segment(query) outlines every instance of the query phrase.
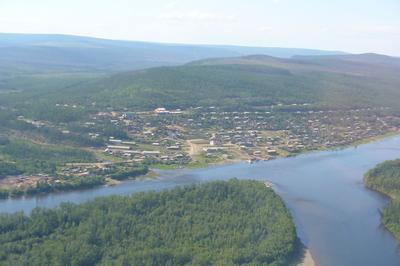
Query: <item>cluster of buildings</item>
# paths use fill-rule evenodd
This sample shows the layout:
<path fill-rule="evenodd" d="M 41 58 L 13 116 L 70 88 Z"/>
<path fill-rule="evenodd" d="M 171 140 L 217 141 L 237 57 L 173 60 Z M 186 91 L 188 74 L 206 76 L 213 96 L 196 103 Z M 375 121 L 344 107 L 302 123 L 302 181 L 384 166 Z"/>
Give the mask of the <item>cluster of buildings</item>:
<path fill-rule="evenodd" d="M 126 158 L 128 160 L 138 162 L 142 162 L 146 160 L 151 160 L 152 162 L 156 162 L 170 164 L 183 164 L 189 162 L 190 158 L 183 150 L 183 145 L 179 142 L 174 142 L 167 139 L 158 140 L 154 138 L 155 134 L 151 133 L 152 134 L 144 134 L 139 137 L 136 133 L 134 136 L 142 141 L 138 143 L 131 141 L 125 141 L 110 137 L 110 138 L 104 152 L 110 155 Z"/>
<path fill-rule="evenodd" d="M 102 114 L 108 117 L 110 123 L 127 134 L 128 139 L 122 139 L 112 136 L 108 140 L 104 151 L 109 154 L 140 161 L 148 159 L 162 163 L 186 163 L 192 159 L 191 148 L 187 143 L 191 140 L 203 140 L 200 144 L 202 156 L 211 157 L 219 153 L 236 156 L 241 153 L 242 158 L 267 160 L 279 155 L 286 156 L 304 151 L 348 145 L 358 141 L 378 136 L 399 130 L 400 122 L 400 117 L 385 114 L 382 110 L 369 108 L 346 110 L 300 110 L 281 111 L 277 110 L 259 111 L 222 111 L 215 108 L 209 108 L 193 109 L 185 111 L 178 110 L 170 111 L 164 108 L 158 108 L 150 112 L 112 112 Z"/>

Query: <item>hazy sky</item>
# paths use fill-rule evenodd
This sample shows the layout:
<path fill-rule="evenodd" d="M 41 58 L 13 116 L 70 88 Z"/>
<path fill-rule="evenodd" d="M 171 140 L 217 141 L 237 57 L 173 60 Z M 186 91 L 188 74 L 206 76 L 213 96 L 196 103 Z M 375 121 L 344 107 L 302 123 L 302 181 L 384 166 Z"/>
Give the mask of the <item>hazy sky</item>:
<path fill-rule="evenodd" d="M 74 0 L 0 0 L 0 32 L 41 33 L 57 33 L 81 35 L 117 39 L 183 43 L 224 44 L 312 48 L 340 50 L 351 52 L 376 52 L 400 56 L 400 0 L 226 0 Z"/>

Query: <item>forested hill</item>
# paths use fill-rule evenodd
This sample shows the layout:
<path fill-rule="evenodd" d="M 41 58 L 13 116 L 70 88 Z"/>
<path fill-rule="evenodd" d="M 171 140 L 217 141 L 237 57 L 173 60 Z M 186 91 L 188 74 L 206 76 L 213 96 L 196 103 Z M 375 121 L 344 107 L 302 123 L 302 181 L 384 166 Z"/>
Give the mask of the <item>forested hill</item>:
<path fill-rule="evenodd" d="M 192 106 L 215 106 L 239 108 L 249 108 L 279 104 L 310 104 L 316 107 L 327 108 L 390 107 L 396 110 L 400 109 L 398 102 L 400 98 L 400 59 L 386 56 L 370 54 L 360 55 L 322 56 L 297 57 L 292 59 L 275 58 L 263 55 L 205 60 L 193 62 L 184 66 L 155 68 L 119 74 L 59 90 L 52 90 L 42 94 L 40 100 L 53 103 L 60 102 L 68 102 L 87 104 L 96 102 L 97 106 L 109 106 L 115 108 L 130 107 L 140 109 L 150 109 L 161 106 L 169 108 L 184 108 Z M 18 97 L 13 101 L 18 103 Z M 30 97 L 35 98 L 34 92 Z"/>
<path fill-rule="evenodd" d="M 0 265 L 7 265 L 230 265 L 291 265 L 288 260 L 293 259 L 298 247 L 295 228 L 290 215 L 280 198 L 270 189 L 260 182 L 232 180 L 228 182 L 217 182 L 160 192 L 141 193 L 128 197 L 115 197 L 103 198 L 81 205 L 63 204 L 60 208 L 53 210 L 35 209 L 28 218 L 22 214 L 0 215 Z"/>

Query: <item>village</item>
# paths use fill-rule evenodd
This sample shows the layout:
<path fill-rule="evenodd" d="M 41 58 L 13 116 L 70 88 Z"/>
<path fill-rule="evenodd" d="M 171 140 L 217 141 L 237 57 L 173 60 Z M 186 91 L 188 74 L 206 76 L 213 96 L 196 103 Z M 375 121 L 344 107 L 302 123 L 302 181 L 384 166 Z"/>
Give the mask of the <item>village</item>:
<path fill-rule="evenodd" d="M 349 110 L 297 110 L 242 111 L 224 111 L 214 107 L 199 107 L 186 110 L 169 110 L 161 107 L 152 111 L 140 112 L 116 111 L 102 112 L 92 116 L 92 121 L 85 124 L 89 127 L 107 119 L 112 125 L 126 133 L 125 139 L 114 136 L 109 136 L 102 152 L 109 156 L 133 162 L 145 162 L 156 165 L 171 165 L 180 166 L 241 160 L 252 162 L 263 160 L 270 160 L 280 156 L 292 156 L 303 152 L 347 146 L 388 134 L 399 132 L 400 118 L 395 116 L 387 115 L 382 115 L 384 108 L 378 109 L 369 108 Z M 101 136 L 100 132 L 89 132 L 92 139 Z"/>
<path fill-rule="evenodd" d="M 343 110 L 310 110 L 307 103 L 300 106 L 291 105 L 287 106 L 281 105 L 267 107 L 263 110 L 239 111 L 228 111 L 213 107 L 201 107 L 169 110 L 162 107 L 148 111 L 112 110 L 108 109 L 100 112 L 90 114 L 89 118 L 71 125 L 53 125 L 47 121 L 28 120 L 21 116 L 17 118 L 38 128 L 49 127 L 55 128 L 66 138 L 74 134 L 80 138 L 94 140 L 97 145 L 83 147 L 96 155 L 96 161 L 84 163 L 68 163 L 57 168 L 56 177 L 51 178 L 43 173 L 4 179 L 0 183 L 0 188 L 6 189 L 12 187 L 22 189 L 34 186 L 39 180 L 58 188 L 72 184 L 79 186 L 102 183 L 113 184 L 121 180 L 147 174 L 150 168 L 170 169 L 186 167 L 204 167 L 211 164 L 241 161 L 252 163 L 297 155 L 305 152 L 344 147 L 357 144 L 400 132 L 400 117 L 392 115 L 387 108 L 366 108 Z M 89 184 L 82 183 L 82 180 L 88 180 Z"/>

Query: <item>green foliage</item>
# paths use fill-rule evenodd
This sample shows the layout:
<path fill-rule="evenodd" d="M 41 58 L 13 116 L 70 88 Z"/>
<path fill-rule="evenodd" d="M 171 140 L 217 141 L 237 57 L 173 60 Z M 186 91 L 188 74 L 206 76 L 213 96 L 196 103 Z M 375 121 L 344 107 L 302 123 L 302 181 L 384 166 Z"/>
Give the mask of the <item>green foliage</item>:
<path fill-rule="evenodd" d="M 45 125 L 38 127 L 24 121 L 18 119 L 16 113 L 10 112 L 0 111 L 0 129 L 17 131 L 25 135 L 39 136 L 43 138 L 52 143 L 60 144 L 60 143 L 76 145 L 78 146 L 95 147 L 103 146 L 105 142 L 101 139 L 95 139 L 91 138 L 86 134 L 87 128 L 82 127 L 78 127 L 73 123 L 68 124 L 69 127 L 75 129 L 76 133 L 63 134 L 62 131 L 53 126 Z M 8 139 L 0 135 L 0 146 Z M 54 119 L 64 121 L 69 119 Z M 30 116 L 36 116 L 31 114 Z"/>
<path fill-rule="evenodd" d="M 105 184 L 105 179 L 101 176 L 89 176 L 85 177 L 73 177 L 63 178 L 58 181 L 62 182 L 56 182 L 55 180 L 38 182 L 36 187 L 32 187 L 25 190 L 23 194 L 31 195 L 41 193 L 48 193 L 56 191 L 65 191 L 77 189 L 86 189 Z"/>
<path fill-rule="evenodd" d="M 8 190 L 0 189 L 0 199 L 5 199 L 9 197 L 9 192 Z"/>
<path fill-rule="evenodd" d="M 114 125 L 108 123 L 106 124 L 101 126 L 101 128 L 99 129 L 102 134 L 108 137 L 114 137 L 118 139 L 129 139 L 129 137 L 125 131 L 119 128 Z"/>
<path fill-rule="evenodd" d="M 62 165 L 66 163 L 93 162 L 95 159 L 93 154 L 84 150 L 75 148 L 51 145 L 40 145 L 32 142 L 20 140 L 11 140 L 10 142 L 4 145 L 0 146 L 0 155 L 10 161 L 16 164 L 8 164 L 10 172 L 15 165 L 19 172 L 28 173 L 43 173 L 54 174 L 58 165 Z"/>
<path fill-rule="evenodd" d="M 138 176 L 147 174 L 149 170 L 147 165 L 134 165 L 125 164 L 117 166 L 112 166 L 115 168 L 111 170 L 110 178 L 117 180 L 124 180 L 129 178 L 133 178 Z"/>
<path fill-rule="evenodd" d="M 46 104 L 46 102 L 42 103 L 39 100 L 39 103 L 33 103 L 29 105 L 25 105 L 22 109 L 22 113 L 24 116 L 41 120 L 49 121 L 57 123 L 64 123 L 83 119 L 86 115 L 86 111 L 82 108 L 63 107 Z"/>
<path fill-rule="evenodd" d="M 0 145 L 5 145 L 9 143 L 9 139 L 7 137 L 3 136 L 0 135 Z"/>
<path fill-rule="evenodd" d="M 260 182 L 232 180 L 228 182 L 218 182 L 175 189 L 158 193 L 153 192 L 136 194 L 129 197 L 115 197 L 103 198 L 81 205 L 63 204 L 56 210 L 35 209 L 28 218 L 20 213 L 11 215 L 7 214 L 0 215 L 0 264 L 15 265 L 176 265 L 286 265 L 295 250 L 296 234 L 290 215 L 279 197 Z"/>
<path fill-rule="evenodd" d="M 17 175 L 22 173 L 17 167 L 15 163 L 5 162 L 7 161 L 1 161 L 0 159 L 0 179 L 10 175 Z"/>
<path fill-rule="evenodd" d="M 367 186 L 373 189 L 388 195 L 393 198 L 400 199 L 400 159 L 392 161 L 387 161 L 378 165 L 374 168 L 367 172 L 365 176 L 365 182 Z"/>
<path fill-rule="evenodd" d="M 100 74 L 82 72 L 62 73 L 63 72 L 55 73 L 38 74 L 20 75 L 12 75 L 9 77 L 2 78 L 0 69 L 0 91 L 17 92 L 21 92 L 28 93 L 39 90 L 43 92 L 47 91 L 58 90 L 71 86 L 90 81 L 91 80 L 103 76 Z M 39 72 L 48 72 L 44 69 L 39 67 L 35 69 Z"/>
<path fill-rule="evenodd" d="M 381 211 L 382 217 L 382 223 L 400 240 L 400 159 L 392 161 L 387 161 L 378 165 L 367 173 L 365 176 L 365 182 L 366 186 L 370 188 L 385 194 L 392 198 L 392 202 L 386 207 Z"/>
<path fill-rule="evenodd" d="M 105 178 L 102 176 L 88 176 L 86 177 L 66 177 L 58 179 L 46 180 L 42 180 L 38 181 L 35 187 L 20 188 L 6 189 L 0 189 L 0 199 L 5 199 L 11 197 L 17 198 L 23 196 L 30 196 L 38 194 L 44 194 L 54 192 L 67 191 L 81 189 L 87 189 L 106 184 Z"/>
<path fill-rule="evenodd" d="M 107 107 L 114 109 L 132 108 L 137 110 L 150 109 L 162 106 L 169 108 L 185 108 L 196 106 L 217 106 L 227 109 L 247 109 L 279 104 L 297 104 L 310 103 L 312 108 L 333 108 L 342 109 L 366 107 L 390 107 L 399 112 L 398 100 L 400 96 L 398 88 L 400 81 L 397 74 L 400 70 L 398 59 L 394 58 L 389 60 L 382 56 L 348 55 L 349 56 L 314 57 L 287 59 L 280 59 L 262 56 L 208 60 L 177 67 L 162 67 L 118 74 L 77 84 L 60 89 L 44 90 L 39 89 L 22 93 L 6 94 L 0 99 L 0 103 L 9 106 L 17 106 L 25 115 L 53 121 L 66 122 L 80 119 L 90 112 L 96 110 L 103 110 Z M 55 108 L 55 103 L 83 105 L 84 109 L 66 110 L 64 115 L 62 107 Z M 49 108 L 53 112 L 46 112 Z"/>

